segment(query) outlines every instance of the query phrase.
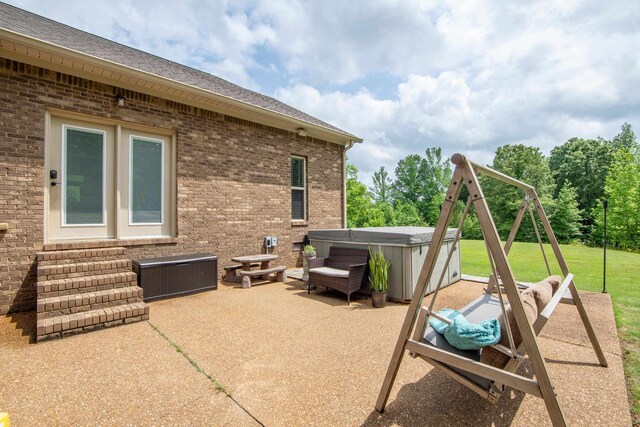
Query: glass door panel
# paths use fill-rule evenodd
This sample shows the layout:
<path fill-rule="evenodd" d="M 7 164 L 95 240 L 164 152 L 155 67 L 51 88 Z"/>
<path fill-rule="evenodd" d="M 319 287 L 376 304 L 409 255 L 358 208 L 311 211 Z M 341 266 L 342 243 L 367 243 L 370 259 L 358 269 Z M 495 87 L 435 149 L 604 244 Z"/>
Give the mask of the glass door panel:
<path fill-rule="evenodd" d="M 72 128 L 64 126 L 64 172 L 62 188 L 64 200 L 63 210 L 64 216 L 64 225 L 104 225 L 105 209 L 105 187 L 104 177 L 105 155 L 105 132 Z"/>
<path fill-rule="evenodd" d="M 130 225 L 138 224 L 154 224 L 161 225 L 163 221 L 163 140 L 144 139 L 139 137 L 132 137 L 130 144 L 130 175 L 131 179 L 130 190 Z"/>

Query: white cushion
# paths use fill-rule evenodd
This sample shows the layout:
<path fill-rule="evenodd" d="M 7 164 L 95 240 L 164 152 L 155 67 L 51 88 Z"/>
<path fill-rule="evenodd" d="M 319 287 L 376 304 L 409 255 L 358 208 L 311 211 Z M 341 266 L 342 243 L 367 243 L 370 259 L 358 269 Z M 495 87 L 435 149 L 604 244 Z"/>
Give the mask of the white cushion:
<path fill-rule="evenodd" d="M 311 272 L 328 276 L 342 278 L 349 278 L 349 271 L 345 270 L 337 269 L 329 267 L 319 267 L 317 268 L 313 268 L 308 271 Z"/>

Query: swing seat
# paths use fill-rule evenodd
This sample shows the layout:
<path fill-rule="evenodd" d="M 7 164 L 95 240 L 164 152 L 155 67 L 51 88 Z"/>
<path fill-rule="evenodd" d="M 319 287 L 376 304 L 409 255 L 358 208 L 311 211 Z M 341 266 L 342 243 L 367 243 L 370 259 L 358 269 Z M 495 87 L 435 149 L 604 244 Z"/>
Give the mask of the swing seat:
<path fill-rule="evenodd" d="M 499 299 L 489 294 L 483 294 L 462 308 L 457 310 L 470 322 L 475 323 L 479 323 L 486 319 L 499 318 L 502 314 Z M 450 345 L 443 335 L 437 332 L 429 325 L 425 330 L 421 342 L 423 343 L 462 357 L 479 362 L 482 350 L 460 350 Z M 445 367 L 458 373 L 488 393 L 492 390 L 493 381 L 478 375 L 453 367 L 442 365 L 439 368 Z M 505 300 L 505 307 L 509 303 Z"/>
<path fill-rule="evenodd" d="M 518 359 L 508 357 L 494 349 L 466 350 L 460 350 L 450 345 L 443 335 L 434 330 L 431 326 L 426 326 L 420 342 L 477 362 L 486 363 L 513 373 L 520 364 Z M 427 360 L 432 364 L 476 392 L 494 403 L 497 401 L 504 389 L 503 385 L 496 385 L 495 381 L 473 373 L 437 361 Z M 548 301 L 543 302 L 544 306 L 534 307 L 531 321 L 535 335 L 538 335 L 561 300 L 573 278 L 573 274 L 569 273 L 558 287 L 559 278 L 552 276 L 535 285 L 531 286 L 531 290 L 539 286 L 544 286 L 548 281 L 549 292 L 556 290 Z M 468 304 L 458 311 L 470 322 L 479 323 L 490 318 L 503 319 L 500 303 L 500 299 L 489 293 L 485 293 Z M 537 305 L 538 301 L 531 295 L 530 304 Z M 523 353 L 524 349 L 521 343 L 517 343 L 519 353 Z M 488 357 L 483 360 L 482 352 L 486 350 L 494 353 L 487 353 Z M 506 310 L 510 303 L 504 300 Z M 422 315 L 427 315 L 424 309 Z"/>

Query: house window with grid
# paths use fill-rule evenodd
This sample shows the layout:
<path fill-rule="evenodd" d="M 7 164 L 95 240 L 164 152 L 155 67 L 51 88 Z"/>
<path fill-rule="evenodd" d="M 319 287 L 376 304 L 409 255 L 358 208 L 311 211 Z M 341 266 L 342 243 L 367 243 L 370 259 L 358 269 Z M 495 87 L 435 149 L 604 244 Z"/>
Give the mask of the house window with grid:
<path fill-rule="evenodd" d="M 291 159 L 291 202 L 292 220 L 306 220 L 306 159 L 302 157 L 292 156 Z"/>

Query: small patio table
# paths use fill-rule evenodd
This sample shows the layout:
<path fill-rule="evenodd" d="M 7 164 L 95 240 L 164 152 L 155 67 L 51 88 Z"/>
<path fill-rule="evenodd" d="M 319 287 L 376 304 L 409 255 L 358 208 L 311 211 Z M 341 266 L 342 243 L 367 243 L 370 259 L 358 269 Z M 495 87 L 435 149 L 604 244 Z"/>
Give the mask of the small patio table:
<path fill-rule="evenodd" d="M 251 255 L 235 257 L 230 260 L 242 264 L 241 271 L 251 271 L 251 264 L 254 263 L 260 262 L 260 270 L 268 269 L 270 261 L 278 259 L 278 256 L 273 254 L 260 254 L 256 255 Z"/>

